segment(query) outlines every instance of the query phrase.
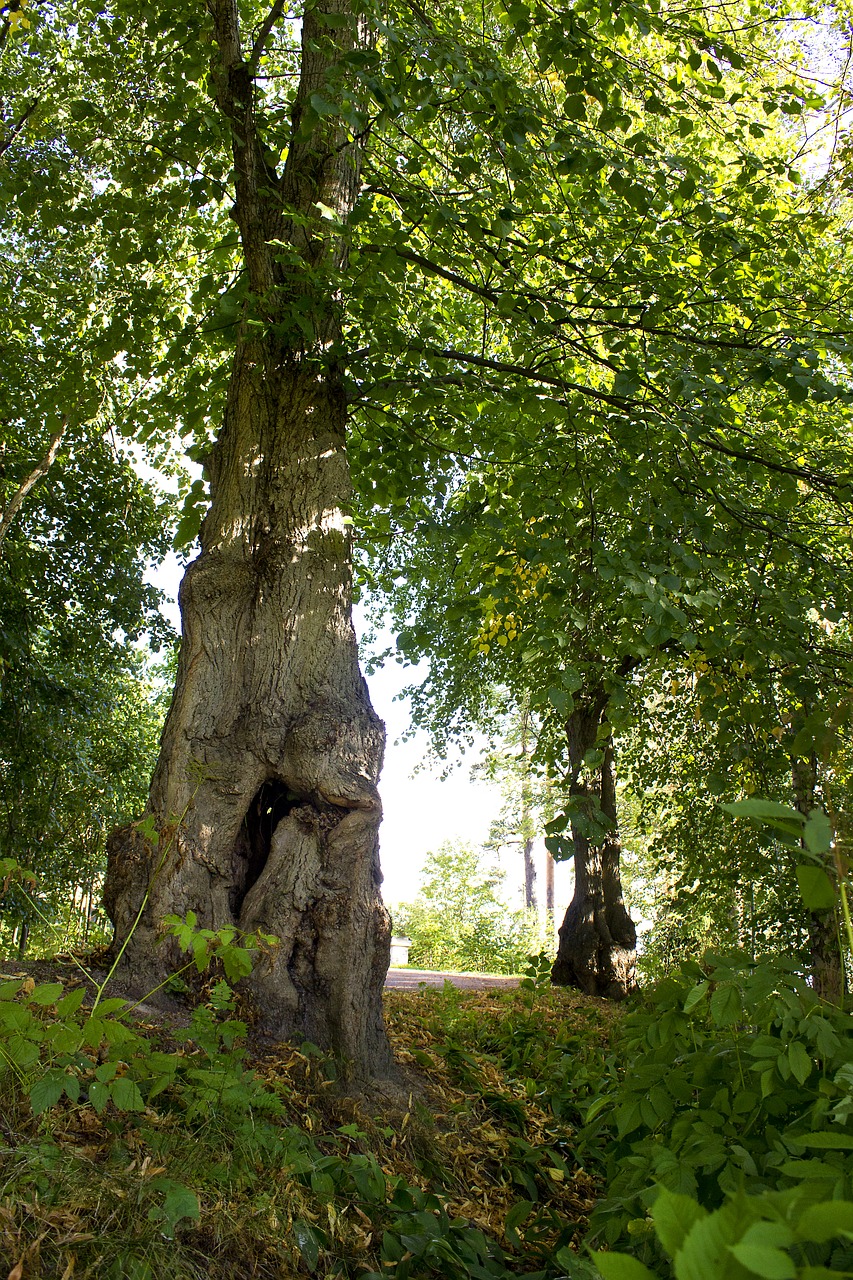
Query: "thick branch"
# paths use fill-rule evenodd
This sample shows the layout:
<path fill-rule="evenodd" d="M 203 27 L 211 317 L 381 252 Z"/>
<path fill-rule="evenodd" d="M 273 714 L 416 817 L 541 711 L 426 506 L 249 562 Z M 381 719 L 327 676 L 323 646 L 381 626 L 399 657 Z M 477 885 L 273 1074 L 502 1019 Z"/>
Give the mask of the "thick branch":
<path fill-rule="evenodd" d="M 488 369 L 497 372 L 510 374 L 557 388 L 564 391 L 576 391 L 585 396 L 614 407 L 623 413 L 628 413 L 636 403 L 622 397 L 614 396 L 562 378 L 547 375 L 532 367 L 503 362 L 451 349 L 445 350 L 425 349 L 425 354 L 433 358 L 445 359 Z"/>
<path fill-rule="evenodd" d="M 276 0 L 271 9 L 261 28 L 252 48 L 250 63 L 254 71 L 258 67 L 259 60 L 263 53 L 272 30 L 284 10 L 284 0 Z"/>

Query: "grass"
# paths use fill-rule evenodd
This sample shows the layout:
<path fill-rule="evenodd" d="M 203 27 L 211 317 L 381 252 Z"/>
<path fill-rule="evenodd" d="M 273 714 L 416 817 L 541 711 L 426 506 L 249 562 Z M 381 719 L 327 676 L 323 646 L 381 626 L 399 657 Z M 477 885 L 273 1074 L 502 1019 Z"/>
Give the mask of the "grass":
<path fill-rule="evenodd" d="M 348 1098 L 337 1088 L 334 1064 L 311 1046 L 283 1046 L 247 1060 L 220 1045 L 215 1052 L 187 1040 L 181 1078 L 138 1112 L 118 1113 L 110 1102 L 99 1116 L 85 1095 L 35 1115 L 13 1072 L 6 1072 L 0 1097 L 0 1237 L 9 1280 L 196 1280 L 280 1280 L 304 1276 L 436 1276 L 566 1274 L 554 1260 L 561 1249 L 577 1245 L 601 1187 L 595 1170 L 581 1167 L 573 1156 L 573 1136 L 592 1083 L 600 1074 L 618 1011 L 597 1001 L 554 990 L 429 991 L 386 993 L 387 1024 L 407 1088 L 396 1097 Z M 212 1078 L 237 1080 L 211 1095 Z"/>

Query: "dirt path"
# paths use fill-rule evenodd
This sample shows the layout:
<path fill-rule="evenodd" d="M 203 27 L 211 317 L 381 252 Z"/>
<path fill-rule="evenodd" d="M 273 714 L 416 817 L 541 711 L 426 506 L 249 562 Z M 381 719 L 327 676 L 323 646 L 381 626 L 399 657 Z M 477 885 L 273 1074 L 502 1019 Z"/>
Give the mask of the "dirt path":
<path fill-rule="evenodd" d="M 441 988 L 447 980 L 458 989 L 476 991 L 517 987 L 520 978 L 478 974 L 391 968 L 386 975 L 385 988 L 415 992 L 422 986 Z M 73 986 L 83 984 L 91 988 L 91 983 L 85 981 L 80 970 L 68 956 L 62 956 L 50 960 L 0 961 L 0 979 L 31 977 L 37 982 L 63 981 Z M 156 1016 L 157 1012 L 176 1015 L 176 1020 L 186 1022 L 188 1015 L 186 1003 L 180 999 L 174 1000 L 161 991 L 152 1003 L 145 1002 L 137 1006 L 140 1016 Z M 90 960 L 87 964 L 88 971 L 96 982 L 103 981 L 107 970 Z M 116 995 L 127 994 L 115 984 L 109 994 Z"/>
<path fill-rule="evenodd" d="M 446 980 L 456 987 L 465 990 L 484 990 L 494 988 L 512 988 L 518 985 L 519 979 L 515 977 L 505 977 L 477 974 L 462 974 L 451 972 L 423 971 L 393 968 L 388 971 L 385 981 L 385 988 L 416 991 L 423 984 L 430 987 L 443 987 Z"/>

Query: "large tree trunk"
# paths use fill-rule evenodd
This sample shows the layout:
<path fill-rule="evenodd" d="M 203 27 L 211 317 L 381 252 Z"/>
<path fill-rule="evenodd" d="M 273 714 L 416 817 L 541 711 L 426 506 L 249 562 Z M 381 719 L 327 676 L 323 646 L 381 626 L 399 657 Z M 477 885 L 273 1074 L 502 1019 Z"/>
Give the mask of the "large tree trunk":
<path fill-rule="evenodd" d="M 318 213 L 318 203 L 345 220 L 357 196 L 362 143 L 348 142 L 343 130 L 322 121 L 306 130 L 304 112 L 310 95 L 322 90 L 339 51 L 370 40 L 362 19 L 352 15 L 348 0 L 325 0 L 304 14 L 302 70 L 288 155 L 281 177 L 270 168 L 254 111 L 253 61 L 243 59 L 234 0 L 209 0 L 218 55 L 217 102 L 233 134 L 237 219 L 250 283 L 252 308 L 238 339 L 223 428 L 210 461 L 211 506 L 201 532 L 201 553 L 186 573 L 180 592 L 183 634 L 177 681 L 147 809 L 160 836 L 156 848 L 135 825 L 111 838 L 105 901 L 115 928 L 114 950 L 138 986 L 153 984 L 175 964 L 174 948 L 157 941 L 162 916 L 196 911 L 201 925 L 273 933 L 281 944 L 258 964 L 249 982 L 265 1029 L 278 1037 L 297 1035 L 338 1052 L 354 1079 L 389 1074 L 391 1058 L 382 1019 L 381 992 L 389 958 L 390 924 L 379 891 L 378 830 L 381 813 L 377 787 L 385 737 L 360 672 L 351 617 L 351 548 L 345 514 L 351 488 L 345 449 L 346 401 L 331 351 L 339 339 L 333 295 L 316 282 L 345 263 L 345 248 Z M 316 21 L 317 10 L 348 15 L 345 28 Z"/>
<path fill-rule="evenodd" d="M 588 787 L 581 782 L 584 755 L 595 746 L 604 706 L 601 700 L 594 700 L 589 706 L 576 708 L 571 714 L 567 731 L 572 778 L 572 797 L 577 803 L 578 814 L 572 821 L 575 879 L 574 895 L 559 931 L 559 946 L 551 976 L 555 985 L 573 986 L 589 994 L 619 1000 L 635 988 L 636 931 L 624 903 L 620 873 L 621 846 L 618 834 L 613 743 L 609 736 L 603 746 L 603 758 L 597 772 L 597 787 Z M 601 839 L 589 839 L 590 824 L 602 832 Z"/>
<path fill-rule="evenodd" d="M 809 946 L 813 987 L 825 999 L 839 1003 L 843 996 L 845 985 L 837 917 L 835 910 L 816 910 L 809 912 Z M 797 810 L 806 817 L 817 807 L 818 769 L 817 757 L 813 754 L 807 758 L 791 758 L 792 784 Z"/>

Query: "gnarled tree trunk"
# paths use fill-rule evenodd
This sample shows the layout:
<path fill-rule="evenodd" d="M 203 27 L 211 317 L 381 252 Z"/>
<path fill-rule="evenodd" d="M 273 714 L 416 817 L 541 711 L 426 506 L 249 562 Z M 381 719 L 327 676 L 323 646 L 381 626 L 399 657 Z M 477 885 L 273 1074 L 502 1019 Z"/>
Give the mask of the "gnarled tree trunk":
<path fill-rule="evenodd" d="M 621 845 L 618 834 L 613 743 L 609 736 L 603 745 L 603 757 L 597 769 L 597 785 L 590 786 L 581 783 L 584 757 L 594 747 L 606 704 L 601 698 L 573 710 L 567 728 L 575 816 L 571 820 L 576 888 L 559 933 L 558 951 L 552 971 L 553 984 L 576 987 L 588 994 L 620 1000 L 635 987 L 636 931 L 624 903 L 620 872 Z M 599 840 L 589 838 L 590 826 L 603 832 Z"/>
<path fill-rule="evenodd" d="M 299 1035 L 341 1054 L 354 1078 L 389 1074 L 391 1057 L 382 1020 L 381 993 L 389 956 L 390 928 L 379 890 L 378 831 L 381 813 L 377 787 L 385 737 L 360 672 L 351 617 L 351 544 L 344 515 L 350 491 L 345 445 L 347 405 L 332 353 L 340 338 L 331 288 L 322 287 L 323 272 L 344 266 L 345 248 L 323 211 L 345 221 L 357 196 L 363 142 L 350 142 L 340 127 L 321 120 L 306 128 L 306 104 L 324 85 L 342 51 L 369 42 L 369 34 L 346 0 L 322 0 L 304 16 L 302 67 L 287 160 L 280 176 L 270 166 L 256 117 L 253 79 L 260 47 L 247 59 L 241 47 L 236 0 L 210 0 L 217 54 L 217 102 L 233 137 L 235 207 L 250 288 L 250 307 L 238 338 L 224 424 L 209 464 L 211 507 L 201 530 L 201 553 L 186 573 L 180 592 L 183 632 L 177 682 L 147 807 L 160 838 L 155 848 L 135 826 L 112 836 L 104 901 L 115 926 L 114 951 L 139 988 L 159 980 L 176 958 L 157 936 L 164 914 L 194 911 L 205 928 L 232 924 L 277 935 L 281 945 L 259 963 L 249 982 L 266 1030 L 280 1037 Z M 321 20 L 330 13 L 347 16 L 346 26 Z"/>

